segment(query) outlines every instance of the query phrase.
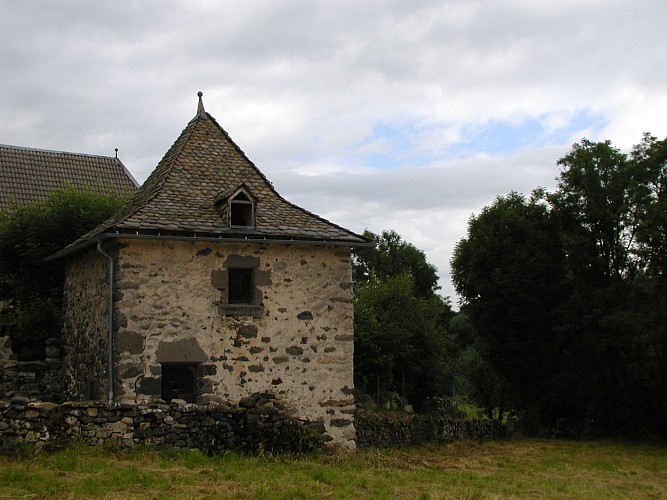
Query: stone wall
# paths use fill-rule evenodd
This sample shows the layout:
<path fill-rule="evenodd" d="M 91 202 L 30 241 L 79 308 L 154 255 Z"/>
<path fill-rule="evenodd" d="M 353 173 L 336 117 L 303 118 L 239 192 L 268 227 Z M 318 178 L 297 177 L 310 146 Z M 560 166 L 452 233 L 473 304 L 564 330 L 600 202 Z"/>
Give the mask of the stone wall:
<path fill-rule="evenodd" d="M 56 339 L 47 339 L 45 347 L 45 361 L 21 361 L 13 351 L 10 336 L 0 337 L 0 398 L 10 398 L 16 395 L 37 398 L 47 401 L 61 402 L 64 396 L 62 352 L 60 342 Z"/>
<path fill-rule="evenodd" d="M 406 446 L 429 442 L 446 442 L 463 439 L 472 440 L 499 439 L 506 436 L 506 428 L 498 421 L 478 420 L 459 420 L 435 415 L 411 414 L 396 412 L 382 412 L 358 409 L 356 413 L 355 424 L 357 435 L 357 447 L 377 447 Z"/>
<path fill-rule="evenodd" d="M 257 244 L 138 240 L 123 240 L 114 253 L 116 260 L 115 303 L 115 348 L 117 401 L 153 402 L 161 397 L 162 368 L 167 364 L 187 363 L 197 365 L 197 404 L 218 401 L 238 401 L 249 394 L 268 391 L 287 401 L 292 411 L 301 418 L 323 422 L 331 439 L 344 446 L 354 447 L 353 350 L 353 315 L 349 248 L 271 243 Z M 67 285 L 69 330 L 75 340 L 68 347 L 71 385 L 77 389 L 70 396 L 82 398 L 81 381 L 89 376 L 87 370 L 106 360 L 106 343 L 99 333 L 105 317 L 100 301 L 105 299 L 106 262 L 90 258 L 69 268 Z M 255 267 L 255 293 L 258 301 L 248 313 L 226 306 L 225 272 L 239 263 Z M 99 364 L 100 386 L 104 385 L 103 368 Z"/>
<path fill-rule="evenodd" d="M 255 394 L 241 399 L 238 404 L 216 403 L 202 406 L 175 400 L 170 404 L 108 404 L 97 402 L 70 402 L 59 404 L 31 400 L 18 395 L 9 400 L 0 400 L 0 451 L 10 452 L 26 445 L 38 448 L 58 448 L 77 442 L 95 446 L 106 445 L 128 448 L 140 445 L 158 448 L 199 449 L 210 454 L 216 454 L 229 450 L 254 453 L 259 452 L 309 452 L 321 447 L 327 439 L 323 425 L 292 417 L 283 401 L 278 400 L 269 394 Z M 359 447 L 388 447 L 407 446 L 429 442 L 437 443 L 463 439 L 470 440 L 498 439 L 506 435 L 504 427 L 496 421 L 457 420 L 427 415 L 358 410 L 356 415 L 357 443 Z"/>
<path fill-rule="evenodd" d="M 201 406 L 175 401 L 171 405 L 155 404 L 109 404 L 90 402 L 69 403 L 60 404 L 31 401 L 24 397 L 15 397 L 10 401 L 0 400 L 0 449 L 9 452 L 27 445 L 37 448 L 59 448 L 75 442 L 82 442 L 89 445 L 107 445 L 129 448 L 139 445 L 161 448 L 199 449 L 210 454 L 217 454 L 227 450 L 246 452 L 309 452 L 323 445 L 323 426 L 291 417 L 282 403 L 269 395 L 257 394 L 242 399 L 238 405 L 220 404 Z"/>
<path fill-rule="evenodd" d="M 107 396 L 108 389 L 107 367 L 108 353 L 107 345 L 108 333 L 108 260 L 95 250 L 89 250 L 68 261 L 64 292 L 65 317 L 63 331 L 66 354 L 65 384 L 67 388 L 67 399 L 99 399 Z"/>

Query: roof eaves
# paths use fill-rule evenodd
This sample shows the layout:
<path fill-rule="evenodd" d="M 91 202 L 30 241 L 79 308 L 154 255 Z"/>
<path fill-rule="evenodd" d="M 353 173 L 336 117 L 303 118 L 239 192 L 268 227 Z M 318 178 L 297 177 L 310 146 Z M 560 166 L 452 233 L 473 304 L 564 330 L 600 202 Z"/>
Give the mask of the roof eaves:
<path fill-rule="evenodd" d="M 117 213 L 77 240 L 71 246 L 76 245 L 81 241 L 91 238 L 95 238 L 131 217 L 144 207 L 159 194 L 162 186 L 167 178 L 194 129 L 194 125 L 199 117 L 199 115 L 191 120 L 157 165 L 155 169 L 144 183 L 133 195 L 124 206 Z"/>
<path fill-rule="evenodd" d="M 376 245 L 364 237 L 365 241 L 341 239 L 334 239 L 291 237 L 272 237 L 264 235 L 254 235 L 237 233 L 226 235 L 206 235 L 198 236 L 194 233 L 179 235 L 166 235 L 137 232 L 132 233 L 114 232 L 107 232 L 73 243 L 60 251 L 44 259 L 46 262 L 56 260 L 67 256 L 94 245 L 99 241 L 114 239 L 138 239 L 217 242 L 240 243 L 263 243 L 286 244 L 301 244 L 323 246 L 344 246 L 353 248 L 372 247 Z"/>

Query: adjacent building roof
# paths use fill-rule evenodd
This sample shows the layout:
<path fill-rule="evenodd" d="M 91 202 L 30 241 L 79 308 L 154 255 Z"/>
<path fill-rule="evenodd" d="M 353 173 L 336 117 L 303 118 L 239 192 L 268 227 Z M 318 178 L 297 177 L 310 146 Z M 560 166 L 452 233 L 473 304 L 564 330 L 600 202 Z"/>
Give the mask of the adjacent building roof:
<path fill-rule="evenodd" d="M 143 185 L 118 213 L 60 253 L 68 253 L 101 237 L 132 235 L 148 237 L 175 237 L 220 238 L 235 240 L 266 240 L 311 241 L 345 244 L 353 246 L 367 244 L 365 238 L 326 220 L 287 201 L 278 194 L 268 180 L 209 113 L 205 112 L 200 94 L 198 111 Z M 255 223 L 252 228 L 231 227 L 220 206 L 220 201 L 240 187 L 249 192 L 255 203 Z"/>
<path fill-rule="evenodd" d="M 11 210 L 16 206 L 44 199 L 56 188 L 69 185 L 79 189 L 90 189 L 103 194 L 127 194 L 136 190 L 139 185 L 117 157 L 98 156 L 67 152 L 51 151 L 7 145 L 0 145 L 0 210 Z"/>

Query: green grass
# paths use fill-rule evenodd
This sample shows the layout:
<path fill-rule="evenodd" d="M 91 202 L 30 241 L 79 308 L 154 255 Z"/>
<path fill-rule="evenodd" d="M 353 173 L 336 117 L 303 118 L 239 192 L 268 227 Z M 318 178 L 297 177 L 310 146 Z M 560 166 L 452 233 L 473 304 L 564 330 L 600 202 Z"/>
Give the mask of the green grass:
<path fill-rule="evenodd" d="M 196 451 L 162 451 L 136 450 L 123 452 L 100 448 L 78 447 L 55 453 L 41 453 L 19 457 L 0 456 L 0 498 L 292 498 L 460 498 L 471 499 L 506 498 L 667 498 L 667 448 L 643 444 L 627 444 L 596 442 L 531 441 L 500 441 L 484 443 L 458 442 L 446 445 L 396 450 L 380 450 L 376 449 L 331 453 L 299 458 L 266 456 L 248 457 L 230 453 L 217 457 L 207 457 Z"/>

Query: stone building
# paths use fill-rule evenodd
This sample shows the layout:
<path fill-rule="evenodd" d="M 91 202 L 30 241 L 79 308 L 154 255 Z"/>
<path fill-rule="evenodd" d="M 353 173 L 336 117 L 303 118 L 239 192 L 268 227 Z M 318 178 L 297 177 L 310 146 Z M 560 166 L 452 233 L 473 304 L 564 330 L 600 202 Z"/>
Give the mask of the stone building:
<path fill-rule="evenodd" d="M 140 189 L 116 215 L 55 256 L 67 259 L 65 341 L 66 349 L 66 383 L 71 398 L 117 401 L 183 400 L 200 403 L 226 400 L 235 401 L 254 392 L 270 392 L 288 402 L 297 416 L 322 421 L 334 442 L 353 447 L 353 317 L 350 248 L 369 244 L 365 238 L 321 218 L 285 200 L 204 108 L 199 92 L 198 111 Z"/>
<path fill-rule="evenodd" d="M 98 194 L 124 196 L 137 191 L 138 183 L 117 156 L 103 156 L 60 151 L 55 151 L 0 144 L 0 212 L 13 213 L 19 206 L 46 200 L 55 189 L 66 187 L 94 192 Z M 15 323 L 0 321 L 0 398 L 18 393 L 35 397 L 58 399 L 60 377 L 56 368 L 60 360 L 59 355 L 54 357 L 50 355 L 57 349 L 53 343 L 44 346 L 46 355 L 42 362 L 21 359 L 12 349 L 11 337 L 15 337 Z M 0 313 L 12 306 L 11 302 L 0 300 Z"/>

